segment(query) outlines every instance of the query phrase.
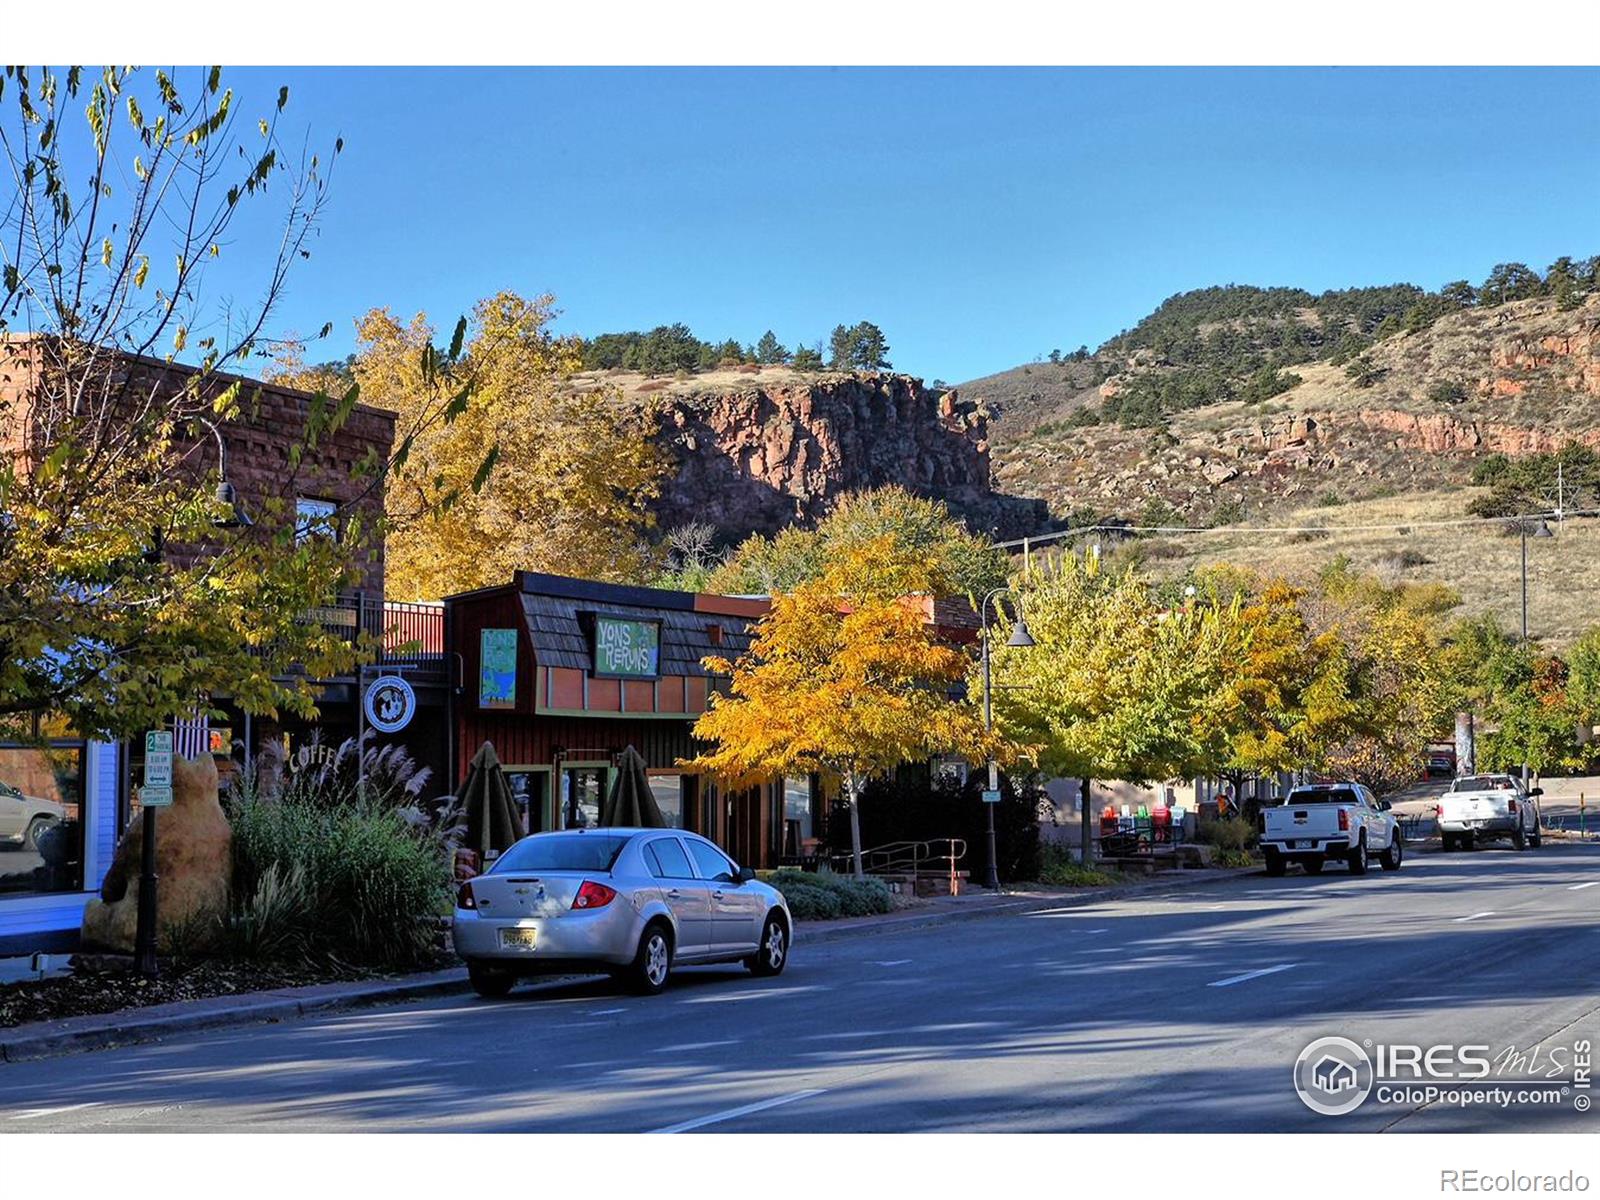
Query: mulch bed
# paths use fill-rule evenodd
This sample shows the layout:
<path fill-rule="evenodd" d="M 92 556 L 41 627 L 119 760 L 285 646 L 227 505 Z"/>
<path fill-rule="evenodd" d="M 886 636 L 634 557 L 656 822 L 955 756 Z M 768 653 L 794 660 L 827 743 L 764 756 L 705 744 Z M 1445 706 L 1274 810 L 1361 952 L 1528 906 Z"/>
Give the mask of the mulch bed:
<path fill-rule="evenodd" d="M 161 1004 L 306 985 L 395 977 L 390 973 L 364 968 L 261 963 L 221 959 L 162 962 L 157 979 L 145 979 L 121 964 L 91 971 L 76 967 L 72 975 L 0 986 L 0 1028 L 47 1020 L 106 1013 Z M 450 960 L 442 958 L 438 963 L 420 965 L 419 970 L 450 965 Z"/>

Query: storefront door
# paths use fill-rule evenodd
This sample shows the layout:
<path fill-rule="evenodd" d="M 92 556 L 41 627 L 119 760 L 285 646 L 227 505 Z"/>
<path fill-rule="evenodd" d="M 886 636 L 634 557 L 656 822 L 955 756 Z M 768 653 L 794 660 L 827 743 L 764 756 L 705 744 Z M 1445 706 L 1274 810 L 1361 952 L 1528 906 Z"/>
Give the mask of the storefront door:
<path fill-rule="evenodd" d="M 607 770 L 604 766 L 574 766 L 563 768 L 561 775 L 561 828 L 594 828 L 599 825 L 601 810 L 604 802 Z"/>

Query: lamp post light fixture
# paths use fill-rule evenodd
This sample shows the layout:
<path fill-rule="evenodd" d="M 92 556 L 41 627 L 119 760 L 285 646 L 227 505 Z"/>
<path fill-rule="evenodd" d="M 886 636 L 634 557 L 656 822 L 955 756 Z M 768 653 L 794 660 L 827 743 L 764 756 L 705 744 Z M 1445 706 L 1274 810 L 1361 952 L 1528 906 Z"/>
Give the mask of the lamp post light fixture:
<path fill-rule="evenodd" d="M 986 732 L 993 731 L 990 614 L 991 607 L 1001 596 L 1016 593 L 1009 586 L 991 590 L 985 595 L 980 606 L 981 632 L 981 651 L 984 723 Z M 984 887 L 997 892 L 999 887 L 994 809 L 994 803 L 985 803 L 987 850 Z M 1036 644 L 1019 610 L 1006 646 L 1027 649 Z M 998 766 L 992 756 L 987 763 L 987 784 L 990 791 L 999 791 Z"/>

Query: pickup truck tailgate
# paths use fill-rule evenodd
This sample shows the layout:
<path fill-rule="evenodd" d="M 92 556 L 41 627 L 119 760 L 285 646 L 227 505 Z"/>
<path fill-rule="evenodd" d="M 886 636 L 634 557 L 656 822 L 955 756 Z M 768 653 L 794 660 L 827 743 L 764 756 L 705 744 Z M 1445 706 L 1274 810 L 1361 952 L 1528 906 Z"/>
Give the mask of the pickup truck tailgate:
<path fill-rule="evenodd" d="M 1342 832 L 1338 823 L 1339 805 L 1325 804 L 1287 805 L 1264 809 L 1265 835 L 1270 840 L 1324 839 L 1340 836 Z"/>

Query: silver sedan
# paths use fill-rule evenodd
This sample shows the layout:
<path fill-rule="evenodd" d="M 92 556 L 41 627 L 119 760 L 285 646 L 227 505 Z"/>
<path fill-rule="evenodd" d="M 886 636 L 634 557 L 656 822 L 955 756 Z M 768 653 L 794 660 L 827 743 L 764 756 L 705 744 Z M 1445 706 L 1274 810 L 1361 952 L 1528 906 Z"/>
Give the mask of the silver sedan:
<path fill-rule="evenodd" d="M 736 865 L 711 841 L 683 830 L 601 828 L 534 834 L 512 845 L 484 874 L 462 884 L 457 893 L 452 934 L 456 951 L 467 963 L 473 988 L 483 996 L 504 996 L 519 977 L 552 973 L 609 973 L 626 979 L 642 994 L 660 993 L 675 965 L 742 962 L 757 975 L 778 975 L 786 964 L 794 929 L 783 895 Z"/>

